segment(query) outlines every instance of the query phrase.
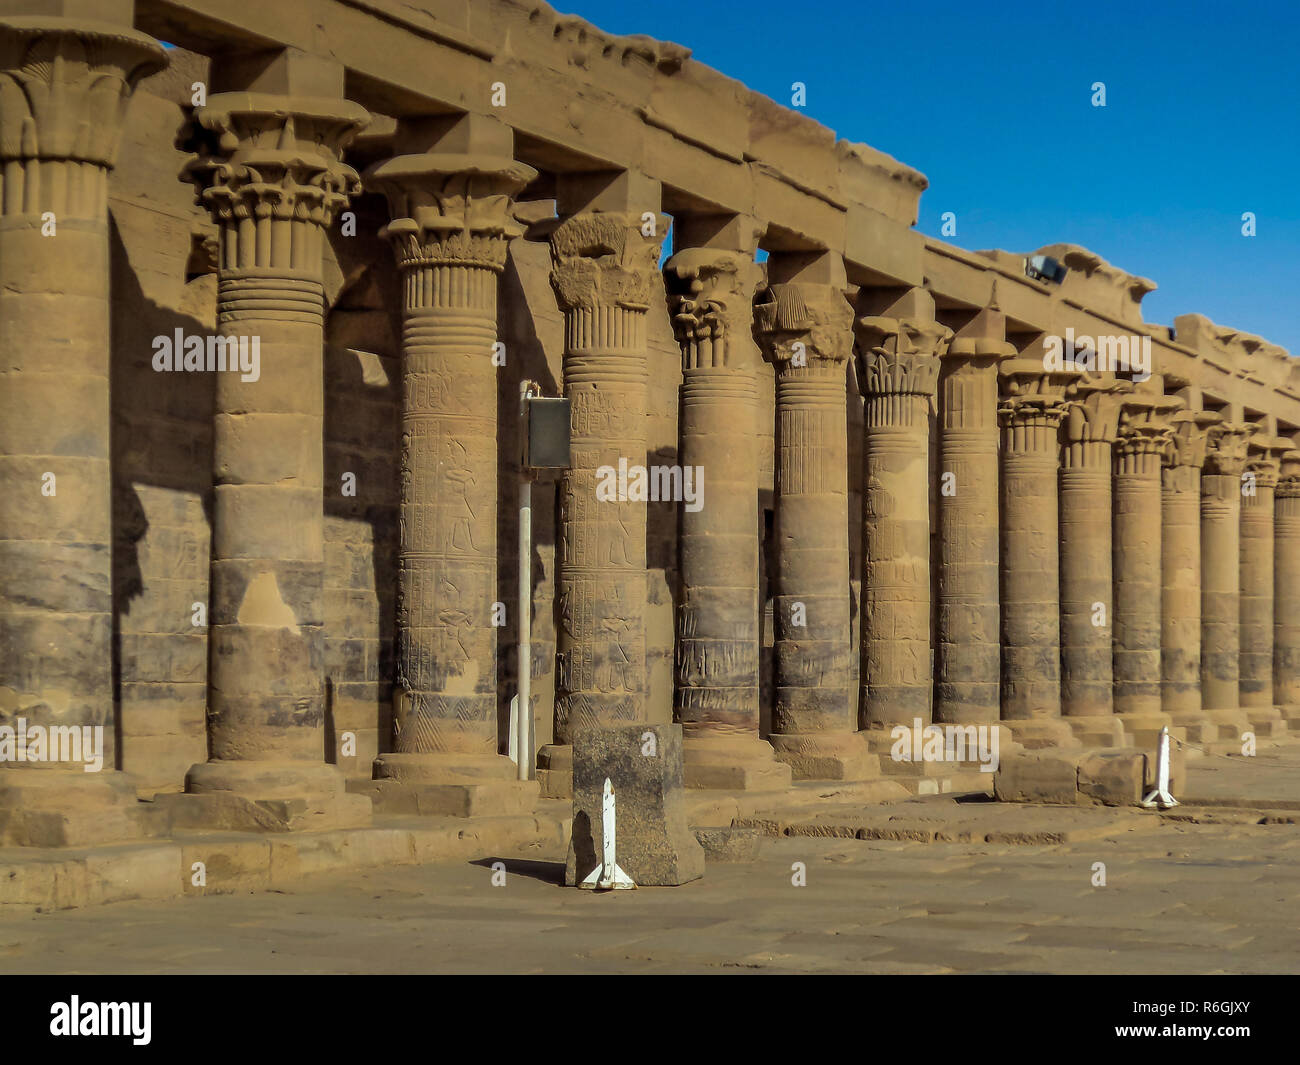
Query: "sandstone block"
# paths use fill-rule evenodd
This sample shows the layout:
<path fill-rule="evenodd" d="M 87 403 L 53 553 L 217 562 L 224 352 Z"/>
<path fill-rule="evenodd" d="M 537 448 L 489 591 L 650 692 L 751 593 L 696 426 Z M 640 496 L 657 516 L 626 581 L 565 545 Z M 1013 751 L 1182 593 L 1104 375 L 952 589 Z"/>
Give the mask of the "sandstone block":
<path fill-rule="evenodd" d="M 603 844 L 602 821 L 603 791 L 606 777 L 613 783 L 616 800 L 616 853 L 618 865 L 639 886 L 668 886 L 684 884 L 703 875 L 705 853 L 687 826 L 683 777 L 682 736 L 680 725 L 635 724 L 577 730 L 573 748 L 573 831 L 566 868 L 566 885 L 577 885 L 599 864 Z"/>

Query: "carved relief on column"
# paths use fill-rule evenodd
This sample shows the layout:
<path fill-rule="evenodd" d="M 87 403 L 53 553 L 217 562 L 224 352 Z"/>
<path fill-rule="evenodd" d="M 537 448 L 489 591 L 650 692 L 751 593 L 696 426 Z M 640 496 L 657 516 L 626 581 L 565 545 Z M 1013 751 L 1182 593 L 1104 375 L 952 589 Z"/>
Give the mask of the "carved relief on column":
<path fill-rule="evenodd" d="M 1112 617 L 1113 613 L 1112 554 L 1112 450 L 1117 434 L 1120 409 L 1131 386 L 1111 379 L 1087 377 L 1067 389 L 1068 410 L 1063 422 L 1060 506 L 1062 685 L 1062 713 L 1084 742 L 1117 743 L 1122 739 L 1122 727 L 1113 717 Z"/>
<path fill-rule="evenodd" d="M 846 390 L 846 362 L 852 346 L 852 309 L 836 285 L 793 281 L 770 285 L 755 306 L 756 330 L 777 375 L 776 503 L 775 690 L 771 741 L 778 758 L 790 764 L 796 778 L 862 779 L 878 771 L 878 763 L 857 734 L 850 645 Z"/>
<path fill-rule="evenodd" d="M 860 386 L 864 398 L 863 525 L 863 580 L 861 634 L 861 721 L 864 730 L 902 724 L 910 728 L 916 718 L 927 724 L 932 720 L 933 663 L 931 643 L 931 608 L 929 462 L 929 430 L 940 364 L 937 352 L 949 341 L 952 331 L 931 320 L 867 316 L 858 319 L 855 327 L 861 359 Z"/>
<path fill-rule="evenodd" d="M 598 469 L 646 463 L 646 314 L 655 289 L 660 244 L 667 229 L 667 217 L 659 217 L 654 237 L 644 235 L 641 214 L 634 212 L 590 212 L 565 218 L 551 234 L 552 285 L 565 316 L 564 384 L 572 406 L 572 465 L 561 481 L 558 597 L 556 744 L 569 744 L 575 728 L 645 719 L 646 669 L 644 618 L 646 599 L 646 509 L 644 500 L 602 500 L 597 497 Z"/>
<path fill-rule="evenodd" d="M 1277 438 L 1257 436 L 1249 442 L 1241 492 L 1240 591 L 1240 637 L 1239 682 L 1240 704 L 1250 718 L 1257 737 L 1272 737 L 1285 732 L 1285 725 L 1275 705 L 1273 682 L 1274 635 L 1275 491 L 1279 480 L 1281 455 L 1290 449 L 1290 443 Z"/>
<path fill-rule="evenodd" d="M 1044 371 L 1041 358 L 1016 358 L 1001 364 L 1002 400 L 998 410 L 1002 433 L 1001 507 L 1001 631 L 1002 635 L 1001 716 L 1018 741 L 1032 747 L 1072 745 L 1073 733 L 1061 720 L 1060 667 L 1060 570 L 1058 480 L 1061 425 L 1068 408 L 1064 393 L 1076 374 Z"/>
<path fill-rule="evenodd" d="M 366 184 L 387 194 L 393 220 L 383 230 L 393 245 L 401 275 L 403 323 L 401 503 L 397 611 L 397 653 L 394 715 L 395 753 L 378 758 L 376 775 L 397 778 L 416 776 L 448 783 L 467 759 L 513 777 L 513 764 L 498 755 L 496 673 L 497 641 L 491 615 L 497 596 L 497 366 L 492 358 L 497 337 L 497 286 L 511 239 L 523 231 L 510 215 L 513 197 L 537 172 L 507 156 L 430 152 L 396 157 L 371 168 Z"/>
<path fill-rule="evenodd" d="M 1172 722 L 1161 710 L 1161 685 L 1162 501 L 1161 470 L 1165 453 L 1173 445 L 1172 417 L 1184 405 L 1180 399 L 1147 392 L 1134 392 L 1123 402 L 1115 451 L 1113 531 L 1114 625 L 1113 645 L 1114 707 L 1132 741 L 1147 750 L 1157 741 L 1160 729 Z"/>
<path fill-rule="evenodd" d="M 210 626 L 209 727 L 211 762 L 193 767 L 186 778 L 189 791 L 235 790 L 262 799 L 337 792 L 343 778 L 323 761 L 324 696 L 322 254 L 326 228 L 361 186 L 356 172 L 342 161 L 342 150 L 369 119 L 364 109 L 345 100 L 235 92 L 214 95 L 195 118 L 211 135 L 207 153 L 189 167 L 219 228 L 218 331 L 232 347 L 259 351 L 257 379 L 229 371 L 215 374 L 214 515 Z"/>
<path fill-rule="evenodd" d="M 1221 739 L 1234 739 L 1249 726 L 1245 715 L 1239 714 L 1240 598 L 1240 522 L 1242 483 L 1249 439 L 1259 427 L 1239 422 L 1224 422 L 1211 430 L 1201 485 L 1202 649 L 1201 662 L 1202 707 L 1216 718 Z"/>
<path fill-rule="evenodd" d="M 1000 713 L 999 512 L 998 409 L 998 364 L 1016 353 L 1015 347 L 998 338 L 957 336 L 944 353 L 939 388 L 940 489 L 938 502 L 939 542 L 936 647 L 935 721 L 958 723 L 996 723 Z"/>
<path fill-rule="evenodd" d="M 674 717 L 683 727 L 686 786 L 740 788 L 789 786 L 790 768 L 774 760 L 771 745 L 759 739 L 758 533 L 756 435 L 756 370 L 761 361 L 753 336 L 753 297 L 763 273 L 751 254 L 715 248 L 687 248 L 676 253 L 665 266 L 670 314 L 682 354 L 679 463 L 704 490 L 701 506 L 681 506 L 679 552 L 680 585 L 675 652 Z"/>
<path fill-rule="evenodd" d="M 57 727 L 98 729 L 104 769 L 91 774 L 83 761 L 0 760 L 0 807 L 6 811 L 0 845 L 100 844 L 113 835 L 132 835 L 126 817 L 111 806 L 136 807 L 132 790 L 116 770 L 112 652 L 112 519 L 110 453 L 110 268 L 107 189 L 128 102 L 137 81 L 166 67 L 166 53 L 153 39 L 125 27 L 40 16 L 0 17 L 0 352 L 0 619 L 0 725 L 16 730 Z"/>
<path fill-rule="evenodd" d="M 1300 463 L 1300 451 L 1292 450 L 1282 455 L 1279 480 L 1275 492 L 1275 613 L 1274 642 L 1274 698 L 1292 730 L 1300 727 Z"/>
<path fill-rule="evenodd" d="M 1162 560 L 1161 631 L 1162 708 L 1195 744 L 1214 739 L 1201 706 L 1201 480 L 1211 428 L 1221 422 L 1221 415 L 1205 411 L 1184 411 L 1171 417 L 1172 438 L 1164 457 L 1162 473 Z"/>

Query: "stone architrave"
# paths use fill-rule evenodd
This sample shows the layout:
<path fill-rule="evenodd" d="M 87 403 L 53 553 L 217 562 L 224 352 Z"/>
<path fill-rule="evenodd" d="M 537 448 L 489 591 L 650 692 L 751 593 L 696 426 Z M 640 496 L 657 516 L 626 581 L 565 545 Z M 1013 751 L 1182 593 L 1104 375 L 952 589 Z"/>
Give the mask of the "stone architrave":
<path fill-rule="evenodd" d="M 129 99 L 137 81 L 166 67 L 166 54 L 156 41 L 123 25 L 44 16 L 14 16 L 0 19 L 0 390 L 0 723 L 29 740 L 1 763 L 0 804 L 6 812 L 0 842 L 22 845 L 87 844 L 135 835 L 133 791 L 116 767 L 112 657 L 112 517 L 110 463 L 110 255 L 108 186 Z M 55 739 L 75 733 L 77 747 Z M 99 772 L 85 770 L 98 757 Z"/>
<path fill-rule="evenodd" d="M 1166 452 L 1162 472 L 1161 706 L 1176 726 L 1184 729 L 1189 742 L 1200 744 L 1218 737 L 1202 708 L 1201 685 L 1201 480 L 1210 429 L 1222 420 L 1219 414 L 1206 411 L 1185 411 L 1172 416 L 1172 439 Z"/>
<path fill-rule="evenodd" d="M 1274 699 L 1292 730 L 1300 729 L 1300 451 L 1290 450 L 1281 457 L 1279 480 L 1275 492 L 1275 540 Z"/>
<path fill-rule="evenodd" d="M 558 620 L 555 746 L 570 745 L 575 729 L 642 721 L 646 713 L 646 495 L 629 475 L 625 492 L 611 482 L 622 464 L 629 470 L 646 464 L 646 314 L 656 293 L 659 252 L 669 221 L 647 200 L 644 209 L 583 211 L 565 218 L 551 234 L 552 285 L 565 316 L 564 389 L 571 402 L 571 468 L 562 476 L 557 571 Z M 563 771 L 571 767 L 571 754 L 543 751 L 545 766 Z"/>
<path fill-rule="evenodd" d="M 1061 690 L 1063 717 L 1085 746 L 1119 746 L 1123 741 L 1122 725 L 1113 717 L 1112 452 L 1117 433 L 1120 408 L 1131 385 L 1111 379 L 1087 377 L 1068 387 L 1066 398 L 1069 404 L 1063 423 L 1060 480 L 1060 560 L 1062 669 Z"/>
<path fill-rule="evenodd" d="M 752 332 L 753 296 L 763 274 L 750 251 L 687 246 L 664 265 L 672 320 L 682 354 L 679 463 L 704 493 L 697 506 L 680 505 L 679 590 L 675 655 L 674 717 L 682 726 L 687 787 L 771 790 L 790 786 L 791 768 L 775 760 L 771 745 L 760 737 L 758 595 L 759 542 L 756 447 L 756 372 L 761 360 Z"/>
<path fill-rule="evenodd" d="M 1161 682 L 1161 599 L 1163 580 L 1162 499 L 1161 473 L 1164 456 L 1174 441 L 1171 417 L 1183 407 L 1183 400 L 1152 392 L 1136 391 L 1123 400 L 1115 449 L 1113 525 L 1114 631 L 1113 643 L 1114 709 L 1130 739 L 1141 749 L 1154 751 L 1161 729 L 1174 723 L 1162 709 Z"/>
<path fill-rule="evenodd" d="M 943 354 L 939 382 L 938 583 L 936 609 L 936 672 L 934 720 L 941 723 L 992 724 L 1000 719 L 999 494 L 998 365 L 1017 351 L 1003 339 L 1006 319 L 998 310 L 985 309 L 953 338 Z"/>
<path fill-rule="evenodd" d="M 769 260 L 769 285 L 755 307 L 756 327 L 767 356 L 776 369 L 776 502 L 775 689 L 771 741 L 778 758 L 789 763 L 796 779 L 864 780 L 879 774 L 879 763 L 857 731 L 850 642 L 846 382 L 846 363 L 852 347 L 852 309 L 846 299 L 842 261 L 826 252 L 808 263 L 804 257 L 773 255 Z"/>
<path fill-rule="evenodd" d="M 912 289 L 885 314 L 860 316 L 855 325 L 861 364 L 859 383 L 864 399 L 863 492 L 863 577 L 861 637 L 861 725 L 866 731 L 932 721 L 933 677 L 930 546 L 930 425 L 940 364 L 937 352 L 952 332 L 934 321 L 933 297 L 922 289 Z"/>
<path fill-rule="evenodd" d="M 497 291 L 510 240 L 523 231 L 510 215 L 513 197 L 537 172 L 514 159 L 511 129 L 479 116 L 470 116 L 424 153 L 398 155 L 367 171 L 366 185 L 386 193 L 393 218 L 384 231 L 393 244 L 402 280 L 402 460 L 394 708 L 395 750 L 376 759 L 375 777 L 438 785 L 516 778 L 514 763 L 497 751 L 497 632 L 492 615 L 497 593 L 498 424 Z"/>
<path fill-rule="evenodd" d="M 1240 521 L 1243 479 L 1249 439 L 1258 431 L 1258 426 L 1239 422 L 1224 422 L 1211 429 L 1204 470 L 1201 479 L 1201 531 L 1202 627 L 1201 686 L 1203 707 L 1217 728 L 1219 740 L 1236 740 L 1251 728 L 1248 717 L 1240 711 Z"/>
<path fill-rule="evenodd" d="M 1249 442 L 1241 502 L 1240 579 L 1241 584 L 1239 684 L 1240 704 L 1249 719 L 1258 738 L 1275 737 L 1285 732 L 1286 725 L 1275 704 L 1273 675 L 1275 607 L 1275 492 L 1279 478 L 1281 456 L 1291 448 L 1289 442 L 1276 437 L 1256 437 Z M 1284 594 L 1291 596 L 1300 595 L 1300 588 L 1292 588 Z"/>
<path fill-rule="evenodd" d="M 324 658 L 323 247 L 331 222 L 361 188 L 357 174 L 342 161 L 342 151 L 369 117 L 360 106 L 339 98 L 263 92 L 227 92 L 211 96 L 196 118 L 215 140 L 213 152 L 190 165 L 219 230 L 218 333 L 231 348 L 257 345 L 261 361 L 255 381 L 229 369 L 215 373 L 214 480 L 208 713 L 210 760 L 190 768 L 185 784 L 191 794 L 232 793 L 253 800 L 305 800 L 326 806 L 341 823 L 369 817 L 369 801 L 345 794 L 342 773 L 324 762 Z"/>
<path fill-rule="evenodd" d="M 1028 748 L 1078 745 L 1072 731 L 1061 717 L 1060 662 L 1061 653 L 1060 620 L 1059 480 L 1061 423 L 1068 408 L 1063 396 L 1075 373 L 1044 370 L 1042 358 L 1009 359 L 998 367 L 1003 394 L 999 412 L 1002 431 L 1001 526 L 1001 607 L 1002 629 L 1001 716 L 1016 740 Z"/>

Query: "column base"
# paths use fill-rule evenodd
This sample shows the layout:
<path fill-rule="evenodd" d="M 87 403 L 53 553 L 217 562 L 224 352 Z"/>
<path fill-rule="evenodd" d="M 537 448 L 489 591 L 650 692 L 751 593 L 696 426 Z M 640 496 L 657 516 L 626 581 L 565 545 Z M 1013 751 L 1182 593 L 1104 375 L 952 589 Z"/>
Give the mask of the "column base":
<path fill-rule="evenodd" d="M 1287 705 L 1279 706 L 1278 709 L 1290 733 L 1300 733 L 1300 704 Z"/>
<path fill-rule="evenodd" d="M 788 789 L 792 783 L 792 767 L 776 758 L 772 745 L 753 734 L 722 734 L 706 729 L 683 738 L 684 781 L 686 788 L 737 791 L 779 791 Z"/>
<path fill-rule="evenodd" d="M 7 769 L 0 771 L 0 844 L 11 846 L 53 847 L 88 846 L 138 839 L 151 835 L 150 804 L 139 804 L 130 776 L 112 769 L 90 774 L 80 770 L 28 769 Z"/>
<path fill-rule="evenodd" d="M 858 781 L 876 779 L 880 774 L 880 759 L 868 750 L 865 740 L 861 733 L 842 732 L 771 735 L 770 740 L 776 760 L 789 766 L 794 780 L 829 780 Z"/>
<path fill-rule="evenodd" d="M 568 744 L 546 744 L 539 749 L 536 776 L 539 786 L 541 798 L 564 799 L 572 799 L 572 779 L 573 759 L 572 746 Z"/>
<path fill-rule="evenodd" d="M 347 794 L 344 774 L 333 765 L 290 760 L 270 761 L 255 760 L 239 761 L 214 760 L 192 766 L 186 776 L 186 794 L 164 797 L 175 825 L 182 827 L 233 829 L 255 831 L 296 831 L 359 827 L 370 824 L 372 809 L 367 797 Z"/>
<path fill-rule="evenodd" d="M 861 733 L 869 749 L 879 760 L 881 772 L 886 778 L 900 783 L 915 795 L 991 793 L 994 775 L 1004 755 L 1022 749 L 1004 723 L 958 725 L 951 723 L 930 723 L 922 725 L 918 738 L 915 724 L 869 729 Z M 938 735 L 944 737 L 943 758 L 928 757 L 926 738 Z M 958 750 L 955 733 L 952 742 L 952 758 L 947 757 L 949 728 L 962 730 L 962 749 Z M 972 737 L 965 730 L 972 727 L 990 729 L 997 735 L 983 734 L 984 759 L 980 757 L 980 733 Z M 895 730 L 901 726 L 907 733 L 896 739 Z"/>
<path fill-rule="evenodd" d="M 1127 746 L 1122 723 L 1113 714 L 1097 714 L 1065 717 L 1061 718 L 1068 726 L 1084 748 L 1117 748 Z"/>
<path fill-rule="evenodd" d="M 1120 721 L 1127 738 L 1127 745 L 1137 748 L 1145 752 L 1153 752 L 1157 750 L 1162 729 L 1169 727 L 1171 740 L 1185 741 L 1187 737 L 1185 730 L 1178 729 L 1171 716 L 1161 711 L 1135 711 L 1115 714 L 1116 719 Z"/>
<path fill-rule="evenodd" d="M 1027 750 L 1050 749 L 1072 749 L 1081 747 L 1081 743 L 1068 723 L 1060 717 L 1042 717 L 1022 719 L 1004 719 L 1001 723 L 1009 732 L 1016 743 Z"/>
<path fill-rule="evenodd" d="M 1206 712 L 1198 709 L 1166 711 L 1174 726 L 1182 729 L 1187 743 L 1202 746 L 1217 739 L 1217 731 Z"/>
<path fill-rule="evenodd" d="M 540 791 L 536 781 L 519 781 L 516 764 L 506 756 L 498 754 L 480 755 L 451 752 L 394 752 L 380 755 L 373 763 L 373 779 L 348 781 L 347 789 L 350 793 L 367 796 L 376 810 L 388 813 L 467 817 L 478 816 L 503 816 L 533 812 Z"/>
<path fill-rule="evenodd" d="M 1266 739 L 1275 740 L 1280 738 L 1288 732 L 1288 725 L 1280 710 L 1272 705 L 1267 706 L 1243 706 L 1242 710 L 1250 721 L 1257 739 Z"/>
<path fill-rule="evenodd" d="M 1220 741 L 1228 741 L 1239 742 L 1245 733 L 1254 731 L 1253 723 L 1241 708 L 1221 708 L 1204 711 L 1218 734 L 1214 737 Z"/>

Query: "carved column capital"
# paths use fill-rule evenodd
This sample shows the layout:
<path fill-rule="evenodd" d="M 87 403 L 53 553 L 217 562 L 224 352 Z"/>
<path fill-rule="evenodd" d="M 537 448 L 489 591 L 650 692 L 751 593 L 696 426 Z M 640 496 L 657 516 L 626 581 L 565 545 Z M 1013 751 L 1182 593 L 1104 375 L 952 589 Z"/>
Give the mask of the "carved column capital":
<path fill-rule="evenodd" d="M 521 234 L 523 228 L 510 215 L 514 195 L 537 176 L 534 169 L 509 157 L 477 154 L 431 152 L 398 156 L 370 167 L 365 174 L 365 187 L 383 193 L 388 201 L 392 220 L 381 233 L 392 241 L 400 267 L 420 265 L 460 265 L 487 268 L 498 272 L 504 267 L 510 239 Z"/>
<path fill-rule="evenodd" d="M 1172 434 L 1170 445 L 1165 454 L 1165 465 L 1172 468 L 1187 467 L 1201 468 L 1205 462 L 1211 429 L 1222 422 L 1222 415 L 1207 411 L 1181 411 L 1172 415 L 1170 419 Z"/>
<path fill-rule="evenodd" d="M 1121 405 L 1117 434 L 1117 453 L 1122 456 L 1164 456 L 1172 445 L 1174 432 L 1173 418 L 1184 406 L 1182 399 L 1147 393 L 1134 392 L 1126 397 Z"/>
<path fill-rule="evenodd" d="M 613 308 L 645 312 L 650 306 L 662 243 L 669 224 L 668 216 L 654 215 L 652 235 L 648 235 L 644 216 L 633 212 L 585 212 L 568 217 L 557 225 L 550 237 L 552 264 L 551 282 L 561 309 L 565 311 L 590 311 Z"/>
<path fill-rule="evenodd" d="M 780 369 L 786 366 L 842 363 L 851 355 L 853 311 L 842 291 L 832 285 L 820 283 L 788 282 L 768 286 L 755 308 L 755 326 L 767 358 Z"/>
<path fill-rule="evenodd" d="M 937 355 L 952 337 L 952 330 L 932 320 L 870 316 L 857 318 L 854 329 L 863 369 L 859 384 L 863 395 L 886 394 L 934 396 L 940 363 Z"/>
<path fill-rule="evenodd" d="M 1250 437 L 1260 431 L 1260 427 L 1249 423 L 1223 422 L 1210 430 L 1204 470 L 1206 474 L 1239 477 L 1243 471 L 1247 460 Z"/>
<path fill-rule="evenodd" d="M 370 118 L 362 107 L 346 100 L 238 92 L 217 94 L 195 115 L 200 126 L 216 137 L 215 147 L 190 164 L 189 171 L 203 187 L 201 198 L 220 225 L 256 243 L 239 248 L 239 259 L 228 266 L 298 267 L 304 264 L 294 255 L 290 261 L 292 239 L 277 238 L 274 228 L 255 233 L 243 227 L 279 222 L 304 223 L 320 228 L 330 225 L 335 215 L 361 187 L 357 173 L 342 161 L 343 150 Z"/>
<path fill-rule="evenodd" d="M 1280 469 L 1276 492 L 1276 499 L 1300 499 L 1300 450 L 1289 450 L 1280 457 Z"/>
<path fill-rule="evenodd" d="M 673 255 L 664 266 L 673 328 L 682 350 L 684 369 L 709 366 L 751 368 L 758 363 L 752 338 L 754 293 L 762 278 L 762 269 L 750 256 L 737 251 L 705 248 L 687 248 Z"/>
<path fill-rule="evenodd" d="M 1069 406 L 1065 423 L 1067 444 L 1113 444 L 1117 437 L 1120 411 L 1132 387 L 1123 381 L 1085 380 L 1070 386 L 1065 393 Z"/>
<path fill-rule="evenodd" d="M 1041 360 L 1032 358 L 1010 358 L 999 364 L 999 380 L 1002 392 L 997 414 L 1005 427 L 1019 424 L 1059 426 L 1069 406 L 1064 397 L 1067 388 L 1077 377 L 1076 373 L 1046 370 Z"/>
<path fill-rule="evenodd" d="M 1252 473 L 1257 487 L 1274 488 L 1278 485 L 1280 478 L 1282 456 L 1291 450 L 1291 444 L 1282 438 L 1257 435 L 1248 441 L 1245 470 Z"/>
<path fill-rule="evenodd" d="M 101 175 L 114 166 L 126 107 L 136 82 L 168 65 L 165 50 L 149 36 L 113 24 L 57 18 L 13 16 L 0 20 L 0 164 L 18 164 L 6 167 L 0 213 L 37 215 L 50 210 L 58 216 L 96 217 L 107 191 Z M 38 173 L 37 164 L 56 164 L 67 168 L 67 174 L 57 178 L 48 168 Z M 94 181 L 87 181 L 78 168 L 88 165 L 101 173 Z"/>

